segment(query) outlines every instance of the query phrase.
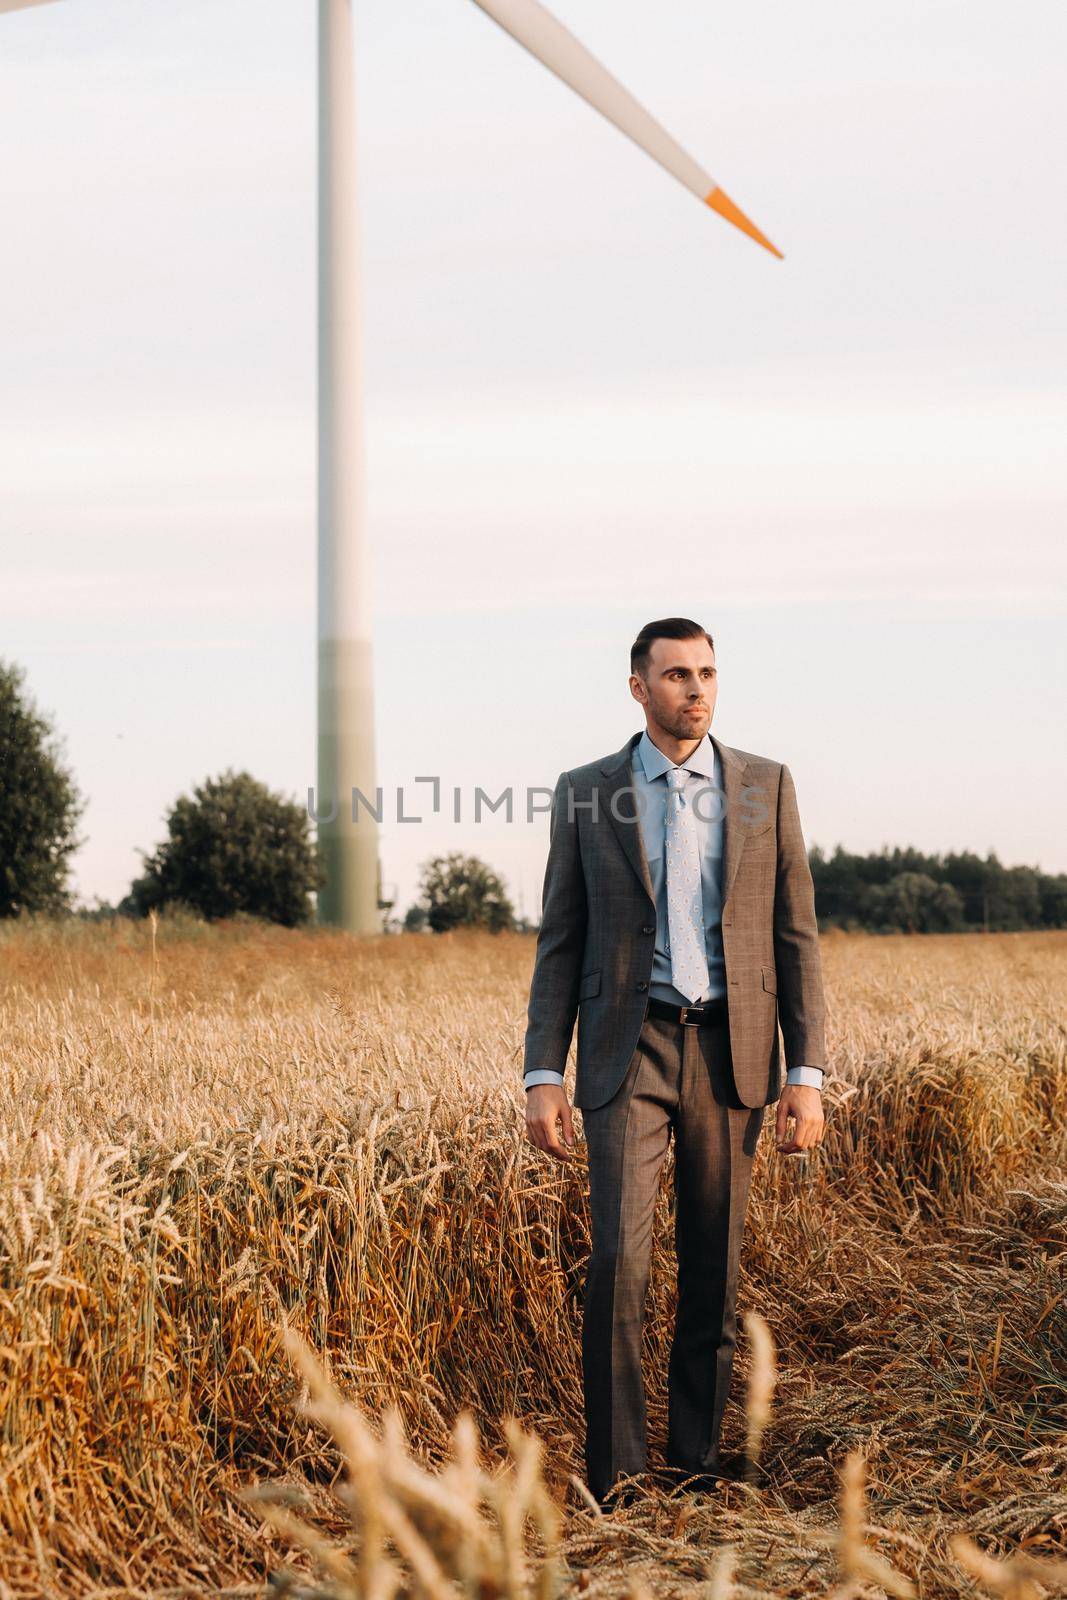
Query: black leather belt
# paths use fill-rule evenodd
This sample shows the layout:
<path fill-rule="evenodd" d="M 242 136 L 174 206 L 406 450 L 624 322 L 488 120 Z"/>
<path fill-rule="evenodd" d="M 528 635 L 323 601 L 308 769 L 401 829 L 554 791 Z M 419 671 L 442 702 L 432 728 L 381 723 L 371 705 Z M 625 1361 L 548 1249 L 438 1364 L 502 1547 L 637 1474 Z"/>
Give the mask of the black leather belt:
<path fill-rule="evenodd" d="M 648 1015 L 692 1026 L 722 1022 L 727 1017 L 727 1002 L 725 997 L 714 998 L 701 1004 L 678 1006 L 651 996 L 648 1002 Z"/>

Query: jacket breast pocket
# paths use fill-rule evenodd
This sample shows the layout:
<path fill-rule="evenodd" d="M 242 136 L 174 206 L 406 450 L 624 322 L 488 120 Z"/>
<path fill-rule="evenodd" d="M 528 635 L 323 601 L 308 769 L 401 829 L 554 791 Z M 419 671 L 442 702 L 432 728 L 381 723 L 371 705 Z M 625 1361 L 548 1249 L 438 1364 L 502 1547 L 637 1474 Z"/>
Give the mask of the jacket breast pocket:
<path fill-rule="evenodd" d="M 601 979 L 601 968 L 586 974 L 581 978 L 578 993 L 579 1002 L 592 997 L 600 993 Z"/>
<path fill-rule="evenodd" d="M 764 967 L 761 969 L 762 975 L 762 985 L 764 990 L 774 995 L 777 995 L 777 983 L 776 970 L 772 967 Z"/>

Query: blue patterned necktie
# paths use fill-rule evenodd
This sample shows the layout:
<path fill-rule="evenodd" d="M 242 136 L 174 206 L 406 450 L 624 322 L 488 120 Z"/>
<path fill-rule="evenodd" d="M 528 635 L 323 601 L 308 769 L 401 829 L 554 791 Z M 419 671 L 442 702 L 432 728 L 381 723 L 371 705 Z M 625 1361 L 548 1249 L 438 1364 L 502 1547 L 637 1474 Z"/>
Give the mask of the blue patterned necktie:
<path fill-rule="evenodd" d="M 669 937 L 673 986 L 694 1003 L 706 990 L 709 984 L 704 927 L 699 849 L 696 820 L 683 792 L 688 773 L 676 767 L 667 769 L 668 792 L 665 825 L 665 860 Z"/>

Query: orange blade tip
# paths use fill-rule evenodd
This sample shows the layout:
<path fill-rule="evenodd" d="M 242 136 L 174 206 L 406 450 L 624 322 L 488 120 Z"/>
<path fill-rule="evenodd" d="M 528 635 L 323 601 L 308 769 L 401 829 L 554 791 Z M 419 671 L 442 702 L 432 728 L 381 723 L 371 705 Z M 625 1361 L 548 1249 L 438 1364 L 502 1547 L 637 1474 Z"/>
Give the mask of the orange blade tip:
<path fill-rule="evenodd" d="M 751 221 L 729 197 L 722 188 L 716 186 L 705 197 L 705 202 L 708 206 L 764 247 L 779 259 L 784 259 L 783 255 Z"/>

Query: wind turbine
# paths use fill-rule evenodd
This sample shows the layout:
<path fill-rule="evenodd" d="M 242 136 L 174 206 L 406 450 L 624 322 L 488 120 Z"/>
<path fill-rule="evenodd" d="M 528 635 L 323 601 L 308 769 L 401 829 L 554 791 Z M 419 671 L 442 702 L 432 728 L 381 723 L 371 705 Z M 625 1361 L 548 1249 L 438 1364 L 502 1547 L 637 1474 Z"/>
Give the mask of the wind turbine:
<path fill-rule="evenodd" d="M 362 358 L 356 194 L 354 86 L 351 0 L 318 0 L 318 701 L 317 834 L 327 878 L 318 900 L 318 920 L 361 934 L 381 931 L 379 845 L 376 806 L 371 614 L 369 596 L 369 547 L 365 493 Z M 703 202 L 776 256 L 782 254 L 674 138 L 538 0 L 474 0 L 481 10 Z M 0 0 L 0 13 L 50 2 L 46 0 Z"/>

